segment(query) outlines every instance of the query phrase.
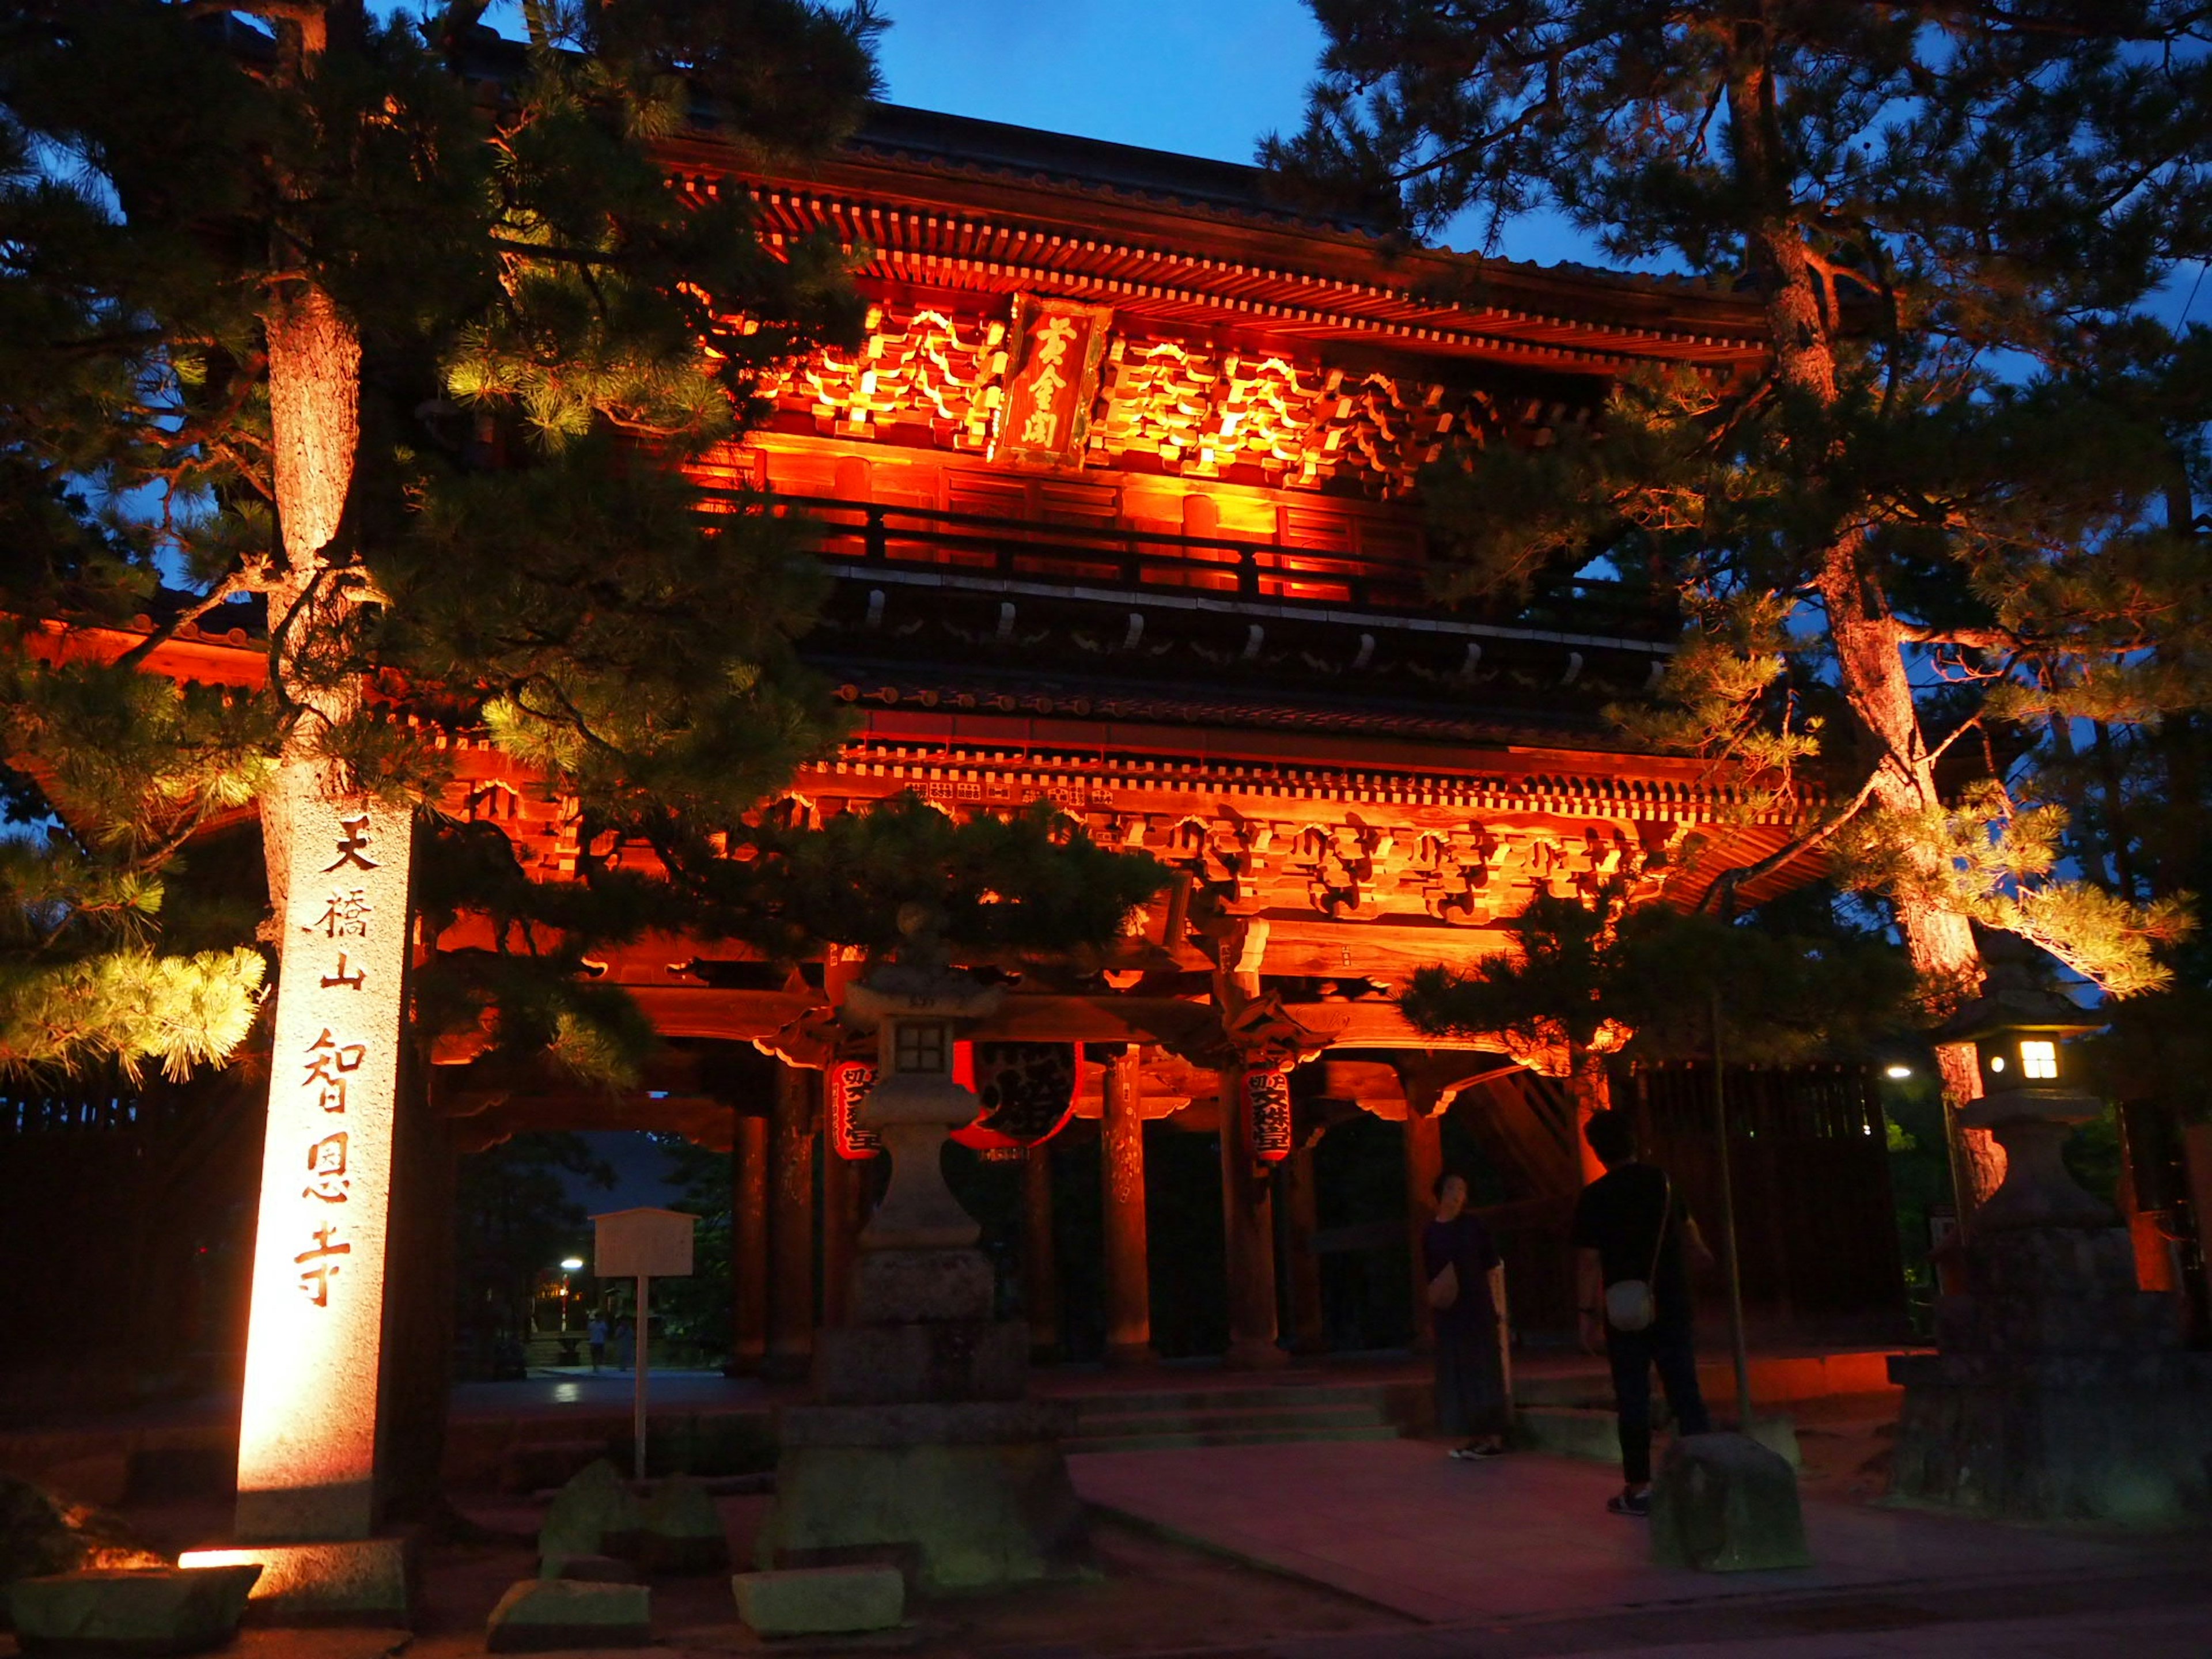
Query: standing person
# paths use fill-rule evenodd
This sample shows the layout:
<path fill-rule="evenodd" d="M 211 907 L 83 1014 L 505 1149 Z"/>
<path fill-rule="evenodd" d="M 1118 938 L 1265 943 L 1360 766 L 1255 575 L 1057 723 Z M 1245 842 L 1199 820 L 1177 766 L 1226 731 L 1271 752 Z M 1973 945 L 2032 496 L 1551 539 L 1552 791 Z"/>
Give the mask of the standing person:
<path fill-rule="evenodd" d="M 1425 1230 L 1422 1241 L 1429 1304 L 1432 1312 L 1436 1355 L 1436 1407 L 1439 1428 L 1445 1433 L 1468 1437 L 1450 1455 L 1456 1459 L 1484 1459 L 1503 1454 L 1508 1417 L 1497 1315 L 1491 1295 L 1490 1272 L 1501 1260 L 1480 1219 L 1467 1211 L 1468 1185 L 1462 1175 L 1446 1172 L 1435 1182 L 1436 1215 Z"/>
<path fill-rule="evenodd" d="M 1642 1516 L 1650 1513 L 1652 1370 L 1656 1367 L 1680 1434 L 1706 1433 L 1711 1425 L 1697 1376 L 1687 1256 L 1709 1265 L 1713 1260 L 1668 1174 L 1636 1158 L 1633 1124 L 1619 1110 L 1594 1113 L 1584 1126 L 1584 1137 L 1607 1173 L 1582 1189 L 1572 1225 L 1581 1337 L 1585 1349 L 1595 1353 L 1601 1341 L 1609 1358 L 1615 1397 L 1625 1486 L 1607 1504 L 1613 1513 Z M 1648 1286 L 1648 1322 L 1636 1328 L 1637 1284 Z M 1614 1322 L 1627 1312 L 1630 1329 Z"/>
<path fill-rule="evenodd" d="M 587 1340 L 591 1359 L 591 1369 L 595 1373 L 600 1370 L 604 1363 L 609 1333 L 608 1324 L 603 1310 L 593 1313 L 587 1324 Z"/>
<path fill-rule="evenodd" d="M 618 1318 L 616 1328 L 617 1358 L 617 1368 L 626 1371 L 634 1368 L 635 1330 L 629 1316 L 624 1315 Z"/>

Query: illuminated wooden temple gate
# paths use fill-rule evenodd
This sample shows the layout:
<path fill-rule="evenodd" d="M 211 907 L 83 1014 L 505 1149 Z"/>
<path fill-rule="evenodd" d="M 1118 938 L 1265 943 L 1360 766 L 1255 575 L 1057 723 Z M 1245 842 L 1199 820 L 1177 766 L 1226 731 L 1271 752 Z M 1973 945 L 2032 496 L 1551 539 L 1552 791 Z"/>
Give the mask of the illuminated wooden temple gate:
<path fill-rule="evenodd" d="M 801 177 L 746 174 L 707 138 L 671 153 L 680 189 L 749 191 L 778 238 L 828 228 L 864 253 L 869 337 L 859 354 L 825 353 L 769 387 L 774 410 L 753 437 L 702 472 L 710 508 L 734 485 L 768 489 L 821 520 L 833 593 L 805 651 L 859 716 L 854 737 L 770 806 L 814 823 L 911 790 L 956 815 L 1051 803 L 1102 843 L 1150 850 L 1177 875 L 1103 969 L 1030 971 L 975 1041 L 1080 1046 L 1090 1059 L 1073 1114 L 1098 1122 L 1108 1352 L 1134 1359 L 1149 1344 L 1143 1124 L 1168 1118 L 1218 1133 L 1231 1358 L 1255 1365 L 1317 1335 L 1313 1142 L 1358 1111 L 1404 1123 L 1409 1213 L 1419 1214 L 1441 1157 L 1439 1115 L 1455 1100 L 1520 1196 L 1499 1217 L 1531 1261 L 1551 1260 L 1582 1168 L 1557 1056 L 1420 1037 L 1392 997 L 1414 969 L 1495 952 L 1528 897 L 1621 882 L 1644 902 L 1694 903 L 1717 874 L 1783 845 L 1790 823 L 1741 813 L 1705 764 L 1630 751 L 1599 712 L 1656 682 L 1678 623 L 1603 584 L 1552 583 L 1525 601 L 1447 611 L 1426 599 L 1417 477 L 1456 437 L 1540 447 L 1595 413 L 1609 379 L 1635 364 L 1686 363 L 1725 375 L 1761 353 L 1758 307 L 1698 287 L 1416 252 L 1391 254 L 1368 228 L 1304 220 L 1272 205 L 1255 170 L 884 106 L 848 149 Z M 823 1074 L 840 1057 L 834 1007 L 856 963 L 836 959 L 791 973 L 712 941 L 656 939 L 606 962 L 673 1043 L 667 1076 L 627 1102 L 489 1093 L 457 1069 L 443 1089 L 475 1146 L 530 1127 L 665 1127 L 736 1149 L 736 1338 L 739 1358 L 796 1367 L 820 1311 L 835 1318 L 862 1182 L 823 1140 Z M 549 880 L 574 867 L 565 805 L 486 744 L 462 738 L 456 809 L 499 822 Z M 246 646 L 185 635 L 157 661 L 204 677 L 252 672 Z M 778 1074 L 742 1098 L 706 1082 L 718 1044 L 775 1055 Z M 1786 870 L 1747 889 L 1751 901 L 1788 884 Z"/>
<path fill-rule="evenodd" d="M 1149 1344 L 1143 1124 L 1168 1118 L 1218 1133 L 1231 1358 L 1256 1364 L 1317 1335 L 1313 1140 L 1359 1109 L 1405 1123 L 1409 1213 L 1419 1214 L 1441 1157 L 1438 1115 L 1457 1097 L 1516 1188 L 1530 1262 L 1553 1256 L 1580 1169 L 1567 1095 L 1495 1043 L 1454 1050 L 1410 1031 L 1389 995 L 1415 968 L 1494 951 L 1528 896 L 1622 881 L 1647 900 L 1692 902 L 1717 871 L 1771 851 L 1788 826 L 1739 821 L 1701 764 L 1626 752 L 1597 711 L 1653 684 L 1677 624 L 1596 586 L 1556 585 L 1522 605 L 1449 613 L 1425 599 L 1417 477 L 1455 438 L 1542 446 L 1595 412 L 1609 377 L 1636 362 L 1692 363 L 1724 374 L 1761 352 L 1756 307 L 1687 286 L 1384 250 L 1369 229 L 1283 212 L 1254 170 L 885 106 L 846 150 L 802 175 L 744 173 L 707 140 L 672 154 L 678 186 L 702 198 L 745 190 L 775 239 L 830 231 L 857 253 L 871 313 L 860 351 L 825 353 L 770 385 L 771 416 L 701 482 L 769 490 L 820 520 L 835 592 L 808 652 L 861 720 L 843 753 L 799 777 L 783 809 L 814 822 L 911 790 L 953 813 L 1014 810 L 1046 799 L 1103 843 L 1148 849 L 1179 875 L 1103 972 L 1028 973 L 979 1040 L 1080 1045 L 1091 1058 L 1074 1113 L 1099 1123 L 1106 1349 L 1136 1358 Z M 708 947 L 667 941 L 609 962 L 672 1040 L 750 1043 L 780 1058 L 781 1079 L 742 1115 L 675 1078 L 637 1117 L 736 1143 L 739 1358 L 801 1364 L 817 1311 L 836 1317 L 861 1182 L 820 1127 L 842 961 L 793 978 Z M 560 810 L 485 756 L 485 786 L 511 785 L 514 830 L 558 871 Z M 1048 1141 L 1030 1153 L 1030 1305 L 1049 1336 Z M 477 1135 L 536 1123 L 605 1124 L 604 1109 L 514 1099 L 485 1105 Z"/>

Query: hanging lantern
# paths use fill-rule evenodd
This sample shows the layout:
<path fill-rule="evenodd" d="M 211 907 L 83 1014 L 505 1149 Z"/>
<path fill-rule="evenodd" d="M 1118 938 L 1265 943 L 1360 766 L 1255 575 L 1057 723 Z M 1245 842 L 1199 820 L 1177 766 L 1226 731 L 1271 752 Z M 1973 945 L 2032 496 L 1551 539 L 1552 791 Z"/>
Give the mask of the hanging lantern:
<path fill-rule="evenodd" d="M 873 1065 L 858 1060 L 832 1062 L 825 1076 L 825 1097 L 830 1146 L 839 1158 L 857 1162 L 874 1158 L 883 1151 L 879 1134 L 857 1122 L 859 1110 L 876 1081 L 877 1069 Z"/>
<path fill-rule="evenodd" d="M 955 1074 L 975 1092 L 983 1108 L 975 1121 L 952 1132 L 952 1139 L 981 1152 L 1015 1152 L 1052 1138 L 1071 1117 L 1081 1085 L 1083 1063 L 1080 1045 L 1048 1042 L 983 1042 L 963 1045 Z"/>
<path fill-rule="evenodd" d="M 1255 1069 L 1243 1073 L 1243 1103 L 1249 1120 L 1254 1154 L 1262 1163 L 1279 1163 L 1288 1158 L 1293 1149 L 1291 1101 L 1288 1078 L 1282 1071 Z"/>

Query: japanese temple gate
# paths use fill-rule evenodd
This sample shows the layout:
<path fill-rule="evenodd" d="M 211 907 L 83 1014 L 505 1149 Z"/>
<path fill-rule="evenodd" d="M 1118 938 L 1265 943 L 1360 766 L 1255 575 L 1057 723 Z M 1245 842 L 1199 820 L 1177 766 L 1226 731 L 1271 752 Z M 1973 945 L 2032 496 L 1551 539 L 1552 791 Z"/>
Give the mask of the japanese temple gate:
<path fill-rule="evenodd" d="M 1219 1130 L 1231 1360 L 1261 1364 L 1279 1353 L 1276 1200 L 1311 1232 L 1313 1140 L 1350 1112 L 1403 1122 L 1410 1209 L 1419 1213 L 1441 1158 L 1438 1115 L 1456 1099 L 1522 1195 L 1500 1220 L 1537 1228 L 1551 1250 L 1583 1169 L 1558 1055 L 1416 1034 L 1392 995 L 1414 969 L 1497 952 L 1528 898 L 1623 883 L 1640 902 L 1693 904 L 1717 875 L 1783 847 L 1793 820 L 1745 807 L 1709 764 L 1628 749 L 1600 711 L 1654 684 L 1679 628 L 1674 614 L 1601 584 L 1553 582 L 1526 599 L 1447 611 L 1425 598 L 1418 475 L 1455 438 L 1540 447 L 1595 414 L 1611 378 L 1638 364 L 1685 364 L 1725 377 L 1764 351 L 1757 306 L 1696 285 L 1387 248 L 1372 228 L 1286 212 L 1253 169 L 884 106 L 845 151 L 801 174 L 748 172 L 708 137 L 671 150 L 677 186 L 701 198 L 747 191 L 775 242 L 827 228 L 859 252 L 870 331 L 859 354 L 824 353 L 769 386 L 771 416 L 700 477 L 710 509 L 736 484 L 767 490 L 820 520 L 834 593 L 805 652 L 860 717 L 854 738 L 768 807 L 814 823 L 911 790 L 952 814 L 1014 811 L 1045 799 L 1102 844 L 1148 849 L 1177 873 L 1099 971 L 1026 974 L 975 1041 L 1085 1046 L 1074 1115 L 1099 1121 L 1109 1352 L 1135 1358 L 1148 1343 L 1143 1124 L 1168 1117 Z M 842 1059 L 837 999 L 859 963 L 837 957 L 791 972 L 714 940 L 653 939 L 604 963 L 678 1047 L 657 1085 L 621 1102 L 485 1087 L 455 1049 L 437 1086 L 477 1146 L 526 1128 L 665 1128 L 736 1150 L 738 1354 L 796 1364 L 816 1319 L 816 1228 L 830 1317 L 856 1224 L 854 1167 L 823 1141 L 824 1074 Z M 478 736 L 457 732 L 454 811 L 498 823 L 544 879 L 563 879 L 578 854 L 567 804 Z M 255 641 L 186 629 L 150 665 L 181 678 L 250 683 L 262 669 Z M 780 1063 L 775 1087 L 736 1101 L 696 1084 L 696 1060 L 716 1043 L 753 1046 Z M 1282 1267 L 1292 1324 L 1304 1326 L 1312 1288 L 1297 1255 Z M 1787 866 L 1745 886 L 1749 902 L 1798 878 Z"/>

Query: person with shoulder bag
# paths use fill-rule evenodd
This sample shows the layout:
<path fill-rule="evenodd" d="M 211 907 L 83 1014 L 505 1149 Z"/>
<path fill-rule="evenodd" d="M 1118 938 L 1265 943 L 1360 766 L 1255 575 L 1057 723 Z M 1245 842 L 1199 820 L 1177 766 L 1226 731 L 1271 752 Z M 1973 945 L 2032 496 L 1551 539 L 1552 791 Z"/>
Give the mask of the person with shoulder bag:
<path fill-rule="evenodd" d="M 1585 1349 L 1608 1354 L 1615 1397 L 1625 1486 L 1607 1504 L 1613 1513 L 1643 1516 L 1650 1513 L 1652 1371 L 1656 1369 L 1680 1434 L 1705 1433 L 1711 1426 L 1697 1375 L 1687 1258 L 1710 1265 L 1711 1256 L 1667 1172 L 1637 1159 L 1632 1124 L 1624 1114 L 1610 1110 L 1595 1113 L 1584 1124 L 1583 1135 L 1607 1172 L 1581 1192 L 1572 1225 L 1580 1331 Z"/>
<path fill-rule="evenodd" d="M 1437 1427 L 1444 1434 L 1468 1437 L 1449 1455 L 1461 1460 L 1492 1458 L 1503 1454 L 1509 1415 L 1496 1310 L 1492 1301 L 1490 1273 L 1500 1261 L 1495 1246 L 1479 1218 L 1467 1210 L 1468 1184 L 1461 1175 L 1447 1172 L 1435 1182 L 1436 1217 L 1424 1230 L 1422 1249 L 1435 1342 Z"/>

